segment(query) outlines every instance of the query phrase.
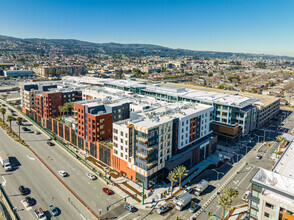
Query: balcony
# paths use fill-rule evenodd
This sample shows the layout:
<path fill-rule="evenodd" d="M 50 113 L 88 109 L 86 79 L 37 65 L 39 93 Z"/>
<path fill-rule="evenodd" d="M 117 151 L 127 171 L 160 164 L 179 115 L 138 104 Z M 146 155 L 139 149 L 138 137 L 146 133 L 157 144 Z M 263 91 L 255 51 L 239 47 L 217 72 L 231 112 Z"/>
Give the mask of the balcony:
<path fill-rule="evenodd" d="M 138 137 L 136 137 L 136 141 L 137 140 L 143 143 L 147 143 L 148 142 L 148 138 Z"/>
<path fill-rule="evenodd" d="M 145 166 L 150 167 L 158 163 L 158 161 L 159 160 L 155 159 L 151 161 Z"/>
<path fill-rule="evenodd" d="M 145 160 L 145 159 L 149 156 L 143 153 L 136 153 L 136 157 L 137 156 Z"/>

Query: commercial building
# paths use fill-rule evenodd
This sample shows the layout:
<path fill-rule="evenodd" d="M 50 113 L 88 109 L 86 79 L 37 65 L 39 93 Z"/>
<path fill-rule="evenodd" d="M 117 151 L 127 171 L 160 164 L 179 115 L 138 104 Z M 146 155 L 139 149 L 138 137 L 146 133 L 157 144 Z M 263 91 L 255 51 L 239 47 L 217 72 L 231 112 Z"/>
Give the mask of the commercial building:
<path fill-rule="evenodd" d="M 294 220 L 294 172 L 293 168 L 294 164 L 294 143 L 291 143 L 278 162 L 275 166 L 272 171 L 267 170 L 260 168 L 251 181 L 252 185 L 251 190 L 251 196 L 249 202 L 249 212 L 251 220 L 267 219 L 276 220 Z"/>
<path fill-rule="evenodd" d="M 65 70 L 70 75 L 78 74 L 82 74 L 86 73 L 86 69 L 85 66 L 81 65 L 69 65 L 67 66 L 47 66 L 33 67 L 33 72 L 37 74 L 38 75 L 46 77 L 51 76 L 57 76 L 58 74 L 58 70 Z"/>
<path fill-rule="evenodd" d="M 29 70 L 7 70 L 5 71 L 4 72 L 4 77 L 8 78 L 11 77 L 26 77 L 33 76 L 33 71 Z"/>

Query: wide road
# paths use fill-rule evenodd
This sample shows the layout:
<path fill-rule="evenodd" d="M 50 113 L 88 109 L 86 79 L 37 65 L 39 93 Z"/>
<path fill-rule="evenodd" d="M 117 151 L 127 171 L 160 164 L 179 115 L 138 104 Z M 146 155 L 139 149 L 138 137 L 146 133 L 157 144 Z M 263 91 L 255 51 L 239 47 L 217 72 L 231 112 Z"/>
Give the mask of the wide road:
<path fill-rule="evenodd" d="M 105 215 L 107 211 L 106 207 L 122 198 L 121 196 L 115 193 L 112 195 L 106 195 L 101 189 L 105 187 L 111 188 L 111 186 L 107 186 L 104 180 L 99 179 L 94 181 L 89 179 L 85 174 L 91 172 L 88 168 L 81 164 L 78 160 L 74 158 L 65 150 L 52 141 L 56 145 L 52 146 L 47 145 L 48 136 L 42 133 L 37 135 L 32 132 L 24 132 L 21 128 L 20 136 L 30 147 L 50 168 L 55 174 L 59 175 L 58 171 L 62 170 L 66 171 L 69 175 L 68 177 L 63 177 L 62 181 L 72 190 L 98 215 L 100 210 L 102 211 L 101 215 Z M 106 214 L 115 217 L 119 217 L 128 214 L 128 211 L 122 207 L 123 201 L 111 207 L 110 211 Z M 25 127 L 29 128 L 32 131 L 38 130 L 38 128 L 28 121 L 23 123 Z M 18 133 L 19 127 L 14 120 L 12 123 L 12 129 Z M 145 212 L 139 212 L 131 216 L 134 217 L 142 216 Z M 5 118 L 11 113 L 7 110 Z M 20 113 L 19 116 L 23 117 Z"/>
<path fill-rule="evenodd" d="M 56 178 L 49 171 L 27 148 L 14 141 L 0 128 L 0 150 L 7 153 L 11 162 L 13 165 L 13 171 L 5 172 L 4 168 L 0 168 L 0 173 L 1 175 L 0 180 L 4 189 L 12 203 L 17 209 L 17 212 L 21 219 L 36 219 L 32 210 L 39 205 L 44 211 L 48 209 L 49 205 L 53 205 L 59 208 L 61 212 L 59 216 L 54 218 L 59 219 L 94 219 L 87 209 L 82 206 Z M 31 190 L 29 194 L 37 203 L 31 208 L 26 208 L 23 202 L 25 196 L 21 195 L 18 189 L 19 185 L 22 185 Z M 73 206 L 68 200 L 70 199 L 75 206 Z M 49 213 L 46 213 L 50 219 Z"/>

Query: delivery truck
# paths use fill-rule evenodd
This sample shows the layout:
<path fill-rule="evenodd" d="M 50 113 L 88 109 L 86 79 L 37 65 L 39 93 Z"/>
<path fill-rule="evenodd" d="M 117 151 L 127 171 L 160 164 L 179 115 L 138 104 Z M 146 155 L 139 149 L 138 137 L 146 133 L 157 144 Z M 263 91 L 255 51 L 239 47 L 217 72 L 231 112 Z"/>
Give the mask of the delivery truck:
<path fill-rule="evenodd" d="M 203 179 L 197 184 L 196 185 L 194 193 L 196 196 L 200 196 L 201 193 L 207 188 L 209 184 L 207 183 L 209 182 L 204 179 Z"/>
<path fill-rule="evenodd" d="M 177 198 L 176 205 L 176 209 L 181 211 L 183 208 L 191 202 L 191 194 L 189 192 L 185 192 L 185 193 Z"/>
<path fill-rule="evenodd" d="M 12 167 L 9 161 L 9 159 L 7 155 L 4 151 L 1 151 L 0 154 L 0 161 L 6 172 L 7 171 L 8 171 L 12 169 Z"/>

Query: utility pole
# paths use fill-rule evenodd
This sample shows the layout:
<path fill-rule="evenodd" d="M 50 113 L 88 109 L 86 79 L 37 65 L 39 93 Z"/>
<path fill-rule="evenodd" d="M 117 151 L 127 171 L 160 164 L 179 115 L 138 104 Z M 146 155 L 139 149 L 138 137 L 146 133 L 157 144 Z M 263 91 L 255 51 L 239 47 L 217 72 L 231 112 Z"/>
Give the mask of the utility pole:
<path fill-rule="evenodd" d="M 142 205 L 144 205 L 144 195 L 145 197 L 144 192 L 144 181 L 142 181 L 142 187 L 143 185 L 142 194 Z"/>

